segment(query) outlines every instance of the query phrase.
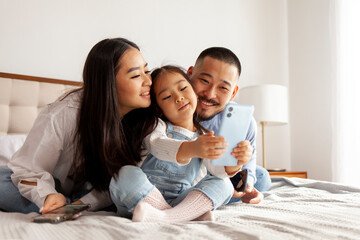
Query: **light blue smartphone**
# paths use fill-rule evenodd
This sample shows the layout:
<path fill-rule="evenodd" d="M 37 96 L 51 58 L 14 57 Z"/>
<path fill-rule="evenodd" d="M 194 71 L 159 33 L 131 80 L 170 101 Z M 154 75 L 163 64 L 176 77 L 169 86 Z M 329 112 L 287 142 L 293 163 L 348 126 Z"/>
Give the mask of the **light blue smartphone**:
<path fill-rule="evenodd" d="M 221 124 L 217 135 L 225 138 L 225 141 L 229 144 L 226 148 L 227 152 L 223 153 L 221 158 L 217 159 L 211 160 L 211 165 L 224 166 L 233 166 L 237 165 L 237 159 L 233 156 L 231 154 L 234 148 L 241 142 L 245 140 L 252 117 L 255 106 L 242 104 L 233 103 L 229 103 L 221 114 L 222 114 Z"/>

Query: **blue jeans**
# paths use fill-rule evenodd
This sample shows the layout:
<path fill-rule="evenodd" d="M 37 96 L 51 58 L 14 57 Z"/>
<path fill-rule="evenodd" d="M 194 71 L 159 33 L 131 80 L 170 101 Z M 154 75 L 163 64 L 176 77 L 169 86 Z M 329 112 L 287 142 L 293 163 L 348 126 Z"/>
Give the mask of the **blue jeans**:
<path fill-rule="evenodd" d="M 38 212 L 39 208 L 32 202 L 25 198 L 21 195 L 18 189 L 13 183 L 11 179 L 12 170 L 5 166 L 0 166 L 0 210 L 8 212 L 18 212 L 23 213 Z"/>
<path fill-rule="evenodd" d="M 12 170 L 6 166 L 0 166 L 0 211 L 13 212 L 27 213 L 34 212 L 39 212 L 39 207 L 34 203 L 30 201 L 21 195 L 17 187 L 13 183 L 11 179 Z M 73 193 L 72 198 L 74 202 L 79 199 L 86 194 L 92 189 L 90 188 L 84 188 L 80 191 Z M 67 204 L 71 202 L 69 197 L 65 196 Z M 61 186 L 55 189 L 59 192 L 61 192 Z M 54 178 L 55 182 L 58 180 Z"/>
<path fill-rule="evenodd" d="M 270 188 L 271 184 L 271 179 L 269 174 L 267 170 L 264 168 L 260 166 L 256 166 L 256 176 L 257 180 L 254 186 L 259 192 L 265 192 Z M 233 198 L 228 202 L 231 203 L 241 201 L 241 198 Z M 236 180 L 236 175 L 232 178 L 235 178 Z"/>
<path fill-rule="evenodd" d="M 264 168 L 260 166 L 256 166 L 256 176 L 257 180 L 254 186 L 258 191 L 263 192 L 264 192 L 268 191 L 271 186 L 271 178 L 269 172 Z"/>
<path fill-rule="evenodd" d="M 120 169 L 117 179 L 112 178 L 110 183 L 109 190 L 112 200 L 116 206 L 118 211 L 118 215 L 125 217 L 131 217 L 131 213 L 138 203 L 144 199 L 155 187 L 149 180 L 148 178 L 141 168 L 134 166 L 125 166 Z M 203 193 L 212 200 L 214 209 L 222 205 L 224 205 L 230 200 L 233 193 L 233 186 L 228 178 L 222 179 L 215 176 L 207 175 L 199 183 L 194 186 L 179 192 L 178 197 L 167 202 L 172 206 L 175 206 L 181 202 L 192 190 L 197 190 Z"/>

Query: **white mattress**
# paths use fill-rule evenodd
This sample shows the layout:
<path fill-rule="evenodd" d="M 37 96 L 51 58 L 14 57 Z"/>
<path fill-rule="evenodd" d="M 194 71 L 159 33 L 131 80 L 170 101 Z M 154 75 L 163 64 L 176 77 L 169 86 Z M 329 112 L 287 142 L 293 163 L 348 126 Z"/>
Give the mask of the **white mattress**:
<path fill-rule="evenodd" d="M 32 223 L 31 219 L 37 213 L 25 214 L 0 212 L 0 239 L 59 239 L 63 240 L 78 239 L 204 239 L 360 239 L 360 189 L 328 182 L 322 182 L 308 179 L 290 178 L 273 178 L 273 183 L 269 192 L 265 193 L 265 200 L 260 205 L 253 205 L 238 203 L 219 208 L 214 212 L 215 222 L 191 222 L 184 224 L 134 223 L 127 219 L 118 217 L 113 214 L 105 212 L 92 213 L 88 212 L 76 220 L 57 224 L 40 224 Z"/>

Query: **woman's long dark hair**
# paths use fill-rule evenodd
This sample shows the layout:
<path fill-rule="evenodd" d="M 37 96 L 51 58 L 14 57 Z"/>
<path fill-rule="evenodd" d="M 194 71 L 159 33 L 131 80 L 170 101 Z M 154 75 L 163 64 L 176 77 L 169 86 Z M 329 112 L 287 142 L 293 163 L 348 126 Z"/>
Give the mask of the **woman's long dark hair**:
<path fill-rule="evenodd" d="M 141 143 L 143 139 L 152 129 L 142 125 L 150 124 L 149 126 L 154 125 L 151 122 L 141 121 L 136 125 L 136 118 L 142 118 L 138 115 L 144 113 L 135 111 L 130 114 L 134 122 L 130 124 L 126 124 L 127 121 L 120 117 L 118 99 L 116 88 L 116 75 L 120 67 L 119 64 L 120 59 L 127 50 L 133 48 L 140 49 L 135 43 L 123 38 L 103 39 L 92 48 L 86 60 L 83 72 L 83 94 L 77 121 L 77 125 L 75 134 L 74 177 L 76 181 L 89 182 L 96 190 L 107 190 L 111 177 L 116 176 L 121 167 L 127 165 L 136 165 L 141 159 Z M 130 130 L 125 128 L 123 122 L 131 128 L 135 128 L 132 136 Z"/>

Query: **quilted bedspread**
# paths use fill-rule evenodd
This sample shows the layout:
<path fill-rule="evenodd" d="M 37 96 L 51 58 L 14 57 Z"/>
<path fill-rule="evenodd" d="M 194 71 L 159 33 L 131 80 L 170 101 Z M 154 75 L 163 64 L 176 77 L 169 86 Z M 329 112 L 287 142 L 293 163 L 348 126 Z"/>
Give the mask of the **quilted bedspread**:
<path fill-rule="evenodd" d="M 107 212 L 85 213 L 78 219 L 57 224 L 37 224 L 30 221 L 37 213 L 25 214 L 0 212 L 0 239 L 59 239 L 63 240 L 78 239 L 206 239 L 315 239 L 360 239 L 360 189 L 339 184 L 308 179 L 290 178 L 273 178 L 272 188 L 265 195 L 264 201 L 260 204 L 256 205 L 237 203 L 222 207 L 214 211 L 215 221 L 211 222 L 192 222 L 181 224 L 147 223 L 134 223 L 128 219 L 119 217 L 112 213 Z"/>

